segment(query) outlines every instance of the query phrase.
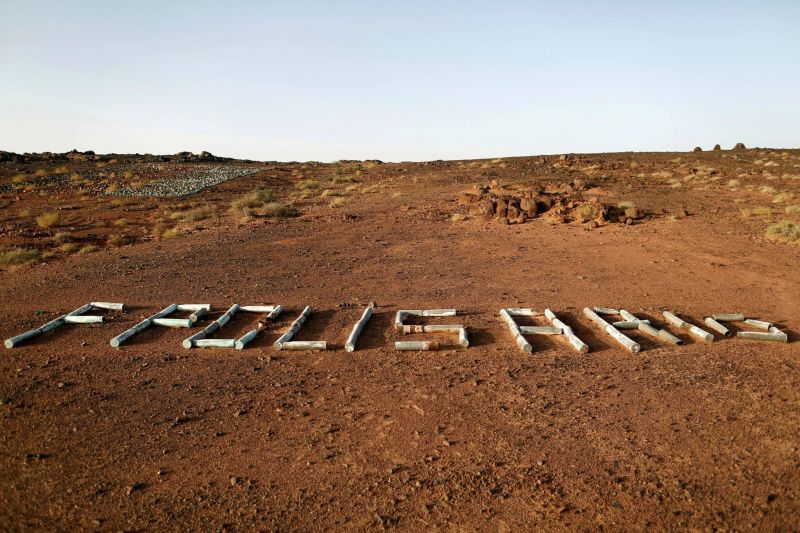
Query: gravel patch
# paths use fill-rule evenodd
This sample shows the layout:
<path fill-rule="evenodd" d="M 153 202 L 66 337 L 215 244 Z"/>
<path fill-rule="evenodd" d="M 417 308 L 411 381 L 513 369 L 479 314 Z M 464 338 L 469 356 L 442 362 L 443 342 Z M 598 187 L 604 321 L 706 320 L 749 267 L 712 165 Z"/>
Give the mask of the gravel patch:
<path fill-rule="evenodd" d="M 214 186 L 227 181 L 258 172 L 261 169 L 250 167 L 220 166 L 209 166 L 203 165 L 191 169 L 179 176 L 164 178 L 136 188 L 124 187 L 114 192 L 112 196 L 163 197 L 178 197 L 192 195 L 206 188 Z"/>

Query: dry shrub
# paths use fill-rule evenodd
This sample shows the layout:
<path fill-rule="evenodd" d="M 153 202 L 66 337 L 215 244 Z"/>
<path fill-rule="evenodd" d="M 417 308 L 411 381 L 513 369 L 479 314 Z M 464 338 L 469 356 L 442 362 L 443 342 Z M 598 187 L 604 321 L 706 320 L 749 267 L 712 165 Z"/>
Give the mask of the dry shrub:
<path fill-rule="evenodd" d="M 59 225 L 61 221 L 60 214 L 53 212 L 45 213 L 41 215 L 36 218 L 36 222 L 39 227 L 45 228 L 49 228 L 54 227 Z"/>
<path fill-rule="evenodd" d="M 68 167 L 64 166 L 58 166 L 60 167 L 56 167 L 53 171 L 54 174 L 65 174 L 69 172 L 69 171 Z"/>
<path fill-rule="evenodd" d="M 760 188 L 760 193 L 770 195 L 775 194 L 776 190 L 773 187 L 769 186 L 764 186 Z"/>
<path fill-rule="evenodd" d="M 635 203 L 634 203 L 630 201 L 621 201 L 623 202 L 619 202 L 617 206 L 619 210 L 625 211 L 626 210 L 631 208 L 635 208 Z"/>
<path fill-rule="evenodd" d="M 800 227 L 796 224 L 787 220 L 782 220 L 769 226 L 766 231 L 766 235 L 769 239 L 780 242 L 793 243 L 800 242 Z"/>
<path fill-rule="evenodd" d="M 359 181 L 353 176 L 342 176 L 336 175 L 332 180 L 333 183 L 336 184 L 352 183 L 356 183 Z"/>
<path fill-rule="evenodd" d="M 796 204 L 798 205 L 787 206 L 785 209 L 785 213 L 788 214 L 796 215 L 800 215 L 800 204 Z"/>
<path fill-rule="evenodd" d="M 0 266 L 12 266 L 37 262 L 42 259 L 39 251 L 22 248 L 11 248 L 11 249 L 0 251 Z"/>
<path fill-rule="evenodd" d="M 466 220 L 466 215 L 465 215 L 461 213 L 454 213 L 451 218 L 451 221 L 456 222 L 460 222 Z"/>
<path fill-rule="evenodd" d="M 105 189 L 105 193 L 110 194 L 116 193 L 119 189 L 119 187 L 115 184 L 111 184 Z"/>
<path fill-rule="evenodd" d="M 48 175 L 48 172 L 44 169 L 37 169 L 35 172 L 35 176 L 40 177 L 44 177 Z"/>
<path fill-rule="evenodd" d="M 380 188 L 379 185 L 370 185 L 372 186 L 368 186 L 363 189 L 362 188 L 362 193 L 368 194 L 375 193 L 379 192 Z"/>
<path fill-rule="evenodd" d="M 333 197 L 342 196 L 342 192 L 332 189 L 324 189 L 320 195 L 322 197 Z"/>
<path fill-rule="evenodd" d="M 73 253 L 79 250 L 80 248 L 81 247 L 77 244 L 72 242 L 68 242 L 63 244 L 57 249 L 63 253 Z"/>
<path fill-rule="evenodd" d="M 53 237 L 56 242 L 65 242 L 70 241 L 76 237 L 72 234 L 68 232 L 57 232 Z"/>
<path fill-rule="evenodd" d="M 296 211 L 293 207 L 277 201 L 277 196 L 273 190 L 269 189 L 259 189 L 248 194 L 234 201 L 231 205 L 231 213 L 238 217 L 243 223 L 252 220 L 255 216 L 274 217 L 286 217 L 295 215 Z M 304 192 L 312 190 L 307 188 Z"/>
<path fill-rule="evenodd" d="M 336 208 L 341 207 L 346 203 L 344 198 L 336 198 L 330 202 L 329 205 L 330 208 Z"/>
<path fill-rule="evenodd" d="M 14 175 L 11 179 L 12 183 L 17 183 L 17 184 L 25 182 L 27 180 L 27 176 L 24 174 L 16 174 L 18 175 Z"/>
<path fill-rule="evenodd" d="M 579 206 L 575 209 L 575 213 L 581 223 L 587 222 L 594 219 L 599 215 L 599 211 L 596 206 L 589 204 L 584 204 Z"/>

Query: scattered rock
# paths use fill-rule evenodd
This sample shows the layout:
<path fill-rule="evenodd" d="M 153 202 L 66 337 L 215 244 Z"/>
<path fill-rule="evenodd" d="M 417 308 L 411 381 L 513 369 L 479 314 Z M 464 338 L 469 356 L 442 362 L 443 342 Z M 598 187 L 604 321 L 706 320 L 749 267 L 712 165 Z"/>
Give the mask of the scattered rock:
<path fill-rule="evenodd" d="M 129 495 L 135 492 L 137 492 L 143 489 L 145 484 L 141 483 L 134 483 L 126 487 L 126 494 Z"/>

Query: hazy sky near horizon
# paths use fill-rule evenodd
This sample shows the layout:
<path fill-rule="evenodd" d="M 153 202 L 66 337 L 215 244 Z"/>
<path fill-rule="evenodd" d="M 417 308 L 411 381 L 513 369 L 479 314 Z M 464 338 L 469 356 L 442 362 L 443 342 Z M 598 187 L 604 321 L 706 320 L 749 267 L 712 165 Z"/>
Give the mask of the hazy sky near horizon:
<path fill-rule="evenodd" d="M 382 159 L 387 161 L 469 158 L 572 152 L 684 150 L 743 142 L 749 146 L 800 147 L 800 1 L 538 1 L 226 1 L 74 1 L 0 0 L 0 149 L 18 152 L 84 150 L 103 152 L 175 153 L 183 150 L 262 160 Z"/>

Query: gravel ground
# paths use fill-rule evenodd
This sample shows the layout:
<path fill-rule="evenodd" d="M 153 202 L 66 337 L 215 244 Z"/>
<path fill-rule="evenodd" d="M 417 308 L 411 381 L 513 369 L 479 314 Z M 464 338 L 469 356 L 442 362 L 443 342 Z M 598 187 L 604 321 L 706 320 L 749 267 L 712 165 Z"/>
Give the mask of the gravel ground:
<path fill-rule="evenodd" d="M 194 194 L 208 187 L 214 186 L 227 181 L 257 172 L 259 169 L 251 167 L 211 166 L 204 165 L 190 170 L 184 175 L 166 178 L 153 182 L 137 188 L 122 188 L 113 193 L 114 196 L 165 197 L 179 197 Z"/>

